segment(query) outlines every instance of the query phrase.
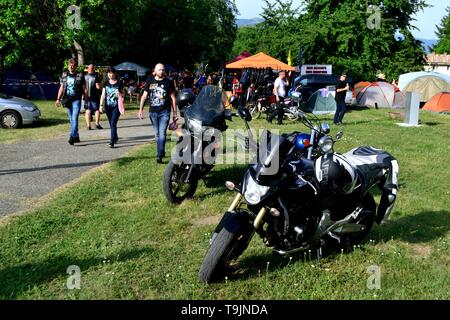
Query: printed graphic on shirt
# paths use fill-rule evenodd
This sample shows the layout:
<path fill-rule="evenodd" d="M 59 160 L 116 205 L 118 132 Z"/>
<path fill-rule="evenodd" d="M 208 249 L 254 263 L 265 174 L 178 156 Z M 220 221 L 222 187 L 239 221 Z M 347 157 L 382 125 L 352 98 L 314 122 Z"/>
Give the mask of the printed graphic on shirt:
<path fill-rule="evenodd" d="M 76 78 L 74 77 L 69 77 L 71 76 L 67 77 L 67 96 L 74 97 L 72 96 L 76 96 L 76 91 L 75 82 Z"/>
<path fill-rule="evenodd" d="M 106 90 L 106 100 L 107 98 L 106 104 L 109 106 L 117 106 L 118 104 L 118 89 L 115 87 L 106 86 L 105 88 Z"/>
<path fill-rule="evenodd" d="M 155 83 L 156 84 L 150 84 L 149 88 L 150 94 L 150 98 L 149 96 L 150 101 L 150 105 L 154 107 L 159 107 L 164 106 L 166 97 L 167 97 L 167 92 L 165 89 L 164 84 L 161 84 L 161 86 L 159 86 Z"/>

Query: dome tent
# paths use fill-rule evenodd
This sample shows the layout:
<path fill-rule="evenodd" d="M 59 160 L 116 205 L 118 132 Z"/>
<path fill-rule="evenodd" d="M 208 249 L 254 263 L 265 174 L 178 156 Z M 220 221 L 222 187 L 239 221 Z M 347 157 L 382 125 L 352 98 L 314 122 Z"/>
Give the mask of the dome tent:
<path fill-rule="evenodd" d="M 395 86 L 389 83 L 382 81 L 378 81 L 372 83 L 368 86 L 363 89 L 356 97 L 357 105 L 376 108 L 403 108 L 405 103 L 405 98 L 402 92 L 396 90 Z"/>
<path fill-rule="evenodd" d="M 306 112 L 309 112 L 315 114 L 327 114 L 336 112 L 336 102 L 334 97 L 328 89 L 319 89 L 313 94 L 311 96 L 308 101 L 301 109 Z"/>
<path fill-rule="evenodd" d="M 425 102 L 432 98 L 435 94 L 442 92 L 450 92 L 450 76 L 442 73 L 436 72 L 428 72 L 422 71 L 420 72 L 413 72 L 400 75 L 398 85 L 399 89 L 405 92 L 409 91 L 417 93 L 421 95 L 421 101 Z"/>
<path fill-rule="evenodd" d="M 431 111 L 436 112 L 441 112 L 450 113 L 450 92 L 447 92 L 443 93 L 439 93 L 433 97 L 424 105 L 423 110 Z"/>

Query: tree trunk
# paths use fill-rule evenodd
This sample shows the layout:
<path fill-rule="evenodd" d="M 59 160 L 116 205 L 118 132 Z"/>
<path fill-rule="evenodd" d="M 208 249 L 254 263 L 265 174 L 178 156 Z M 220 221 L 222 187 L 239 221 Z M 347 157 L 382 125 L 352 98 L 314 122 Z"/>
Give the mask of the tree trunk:
<path fill-rule="evenodd" d="M 74 46 L 76 50 L 78 65 L 79 66 L 85 65 L 84 64 L 84 52 L 82 47 L 75 39 L 74 41 Z"/>

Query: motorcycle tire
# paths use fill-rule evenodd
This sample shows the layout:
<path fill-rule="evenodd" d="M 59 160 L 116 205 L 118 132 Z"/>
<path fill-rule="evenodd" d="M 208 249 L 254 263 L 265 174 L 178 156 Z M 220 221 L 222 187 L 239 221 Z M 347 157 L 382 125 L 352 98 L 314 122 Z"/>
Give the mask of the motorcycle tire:
<path fill-rule="evenodd" d="M 257 119 L 261 116 L 261 112 L 258 109 L 258 104 L 256 104 L 253 102 L 249 102 L 248 104 L 247 102 L 246 108 L 249 110 L 252 117 L 252 119 Z"/>
<path fill-rule="evenodd" d="M 229 259 L 230 254 L 233 248 L 238 241 L 235 235 L 224 228 L 221 229 L 221 230 L 213 240 L 203 260 L 201 267 L 199 271 L 199 281 L 206 283 L 210 283 L 218 280 L 224 275 L 227 266 L 231 259 Z"/>
<path fill-rule="evenodd" d="M 185 168 L 170 161 L 165 170 L 163 178 L 163 187 L 164 193 L 168 201 L 174 204 L 178 204 L 182 202 L 186 199 L 192 198 L 193 194 L 194 195 L 198 185 L 198 181 L 194 179 L 191 179 L 190 183 L 185 183 L 184 181 L 189 170 Z M 178 192 L 182 191 L 181 196 Z"/>

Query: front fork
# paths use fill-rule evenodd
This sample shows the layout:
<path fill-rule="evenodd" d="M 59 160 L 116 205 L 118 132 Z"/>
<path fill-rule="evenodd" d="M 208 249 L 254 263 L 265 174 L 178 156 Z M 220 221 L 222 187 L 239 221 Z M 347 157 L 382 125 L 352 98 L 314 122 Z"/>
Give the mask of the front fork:
<path fill-rule="evenodd" d="M 267 208 L 263 207 L 262 207 L 256 217 L 253 223 L 254 229 L 259 230 L 262 226 L 264 222 L 264 218 L 268 210 Z M 238 193 L 234 199 L 231 205 L 228 210 L 228 212 L 234 212 L 236 208 L 240 203 L 243 197 L 242 193 Z"/>

